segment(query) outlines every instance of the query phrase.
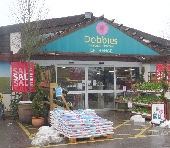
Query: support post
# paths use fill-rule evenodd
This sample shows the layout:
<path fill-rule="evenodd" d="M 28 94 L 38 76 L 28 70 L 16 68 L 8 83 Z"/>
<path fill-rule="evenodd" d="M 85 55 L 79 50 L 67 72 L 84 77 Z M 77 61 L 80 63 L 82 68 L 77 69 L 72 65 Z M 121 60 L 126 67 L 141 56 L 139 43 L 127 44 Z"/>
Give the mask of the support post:
<path fill-rule="evenodd" d="M 53 110 L 54 109 L 53 102 L 53 96 L 55 92 L 53 89 L 53 88 L 57 88 L 58 86 L 58 84 L 56 83 L 50 83 L 50 110 Z"/>

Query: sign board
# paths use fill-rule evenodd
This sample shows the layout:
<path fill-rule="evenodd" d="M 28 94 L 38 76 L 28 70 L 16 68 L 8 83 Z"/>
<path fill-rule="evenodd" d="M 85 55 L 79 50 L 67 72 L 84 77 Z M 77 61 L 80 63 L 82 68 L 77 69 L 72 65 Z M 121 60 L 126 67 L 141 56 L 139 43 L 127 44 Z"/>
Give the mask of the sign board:
<path fill-rule="evenodd" d="M 154 123 L 159 123 L 160 125 L 160 122 L 165 120 L 166 118 L 166 107 L 164 106 L 166 106 L 164 102 L 154 102 L 156 103 L 152 103 L 151 106 L 151 117 L 152 123 L 156 122 Z"/>
<path fill-rule="evenodd" d="M 126 86 L 123 86 L 123 92 L 126 92 Z"/>
<path fill-rule="evenodd" d="M 132 101 L 128 101 L 128 108 L 132 108 Z"/>
<path fill-rule="evenodd" d="M 56 97 L 62 97 L 62 88 L 60 87 L 55 89 L 56 91 Z"/>
<path fill-rule="evenodd" d="M 128 54 L 155 55 L 159 55 L 158 53 L 147 46 L 146 46 L 140 42 L 133 38 L 129 36 L 120 30 L 108 23 L 102 20 L 101 20 L 87 26 L 77 30 L 67 35 L 61 37 L 55 40 L 48 43 L 40 48 L 41 51 L 52 52 L 80 52 L 96 54 L 96 53 L 107 54 Z"/>
<path fill-rule="evenodd" d="M 29 82 L 28 73 L 28 63 L 26 62 L 13 62 L 11 63 L 12 71 L 12 92 L 28 92 L 28 80 Z M 30 66 L 29 70 L 30 74 L 30 92 L 35 92 L 34 85 L 34 63 L 32 62 L 30 62 Z"/>

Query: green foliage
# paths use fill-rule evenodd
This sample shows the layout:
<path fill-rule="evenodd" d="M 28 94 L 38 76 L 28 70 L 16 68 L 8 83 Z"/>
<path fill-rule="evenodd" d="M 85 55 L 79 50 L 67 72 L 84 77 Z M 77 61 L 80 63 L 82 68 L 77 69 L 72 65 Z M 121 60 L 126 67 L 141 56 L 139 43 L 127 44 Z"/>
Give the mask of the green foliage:
<path fill-rule="evenodd" d="M 140 90 L 145 91 L 143 90 L 154 91 L 160 91 L 162 88 L 162 83 L 160 82 L 144 82 L 140 84 L 138 83 L 132 85 L 132 90 L 135 91 Z"/>
<path fill-rule="evenodd" d="M 161 101 L 165 102 L 169 102 L 169 98 L 168 100 L 165 96 L 166 91 L 167 92 L 169 86 L 168 85 L 167 79 L 168 75 L 168 72 L 167 67 L 164 67 L 164 73 L 162 78 L 161 83 L 163 90 L 161 93 L 160 100 L 161 98 Z"/>
<path fill-rule="evenodd" d="M 150 107 L 135 107 L 131 110 L 137 112 L 150 114 Z"/>
<path fill-rule="evenodd" d="M 36 84 L 39 84 L 42 80 L 41 73 L 41 69 L 40 65 L 36 63 L 35 66 L 35 77 L 36 75 L 35 80 Z"/>
<path fill-rule="evenodd" d="M 142 66 L 141 73 L 139 76 L 138 83 L 140 83 L 140 84 L 145 82 L 144 76 L 145 70 L 144 66 L 143 68 Z"/>
<path fill-rule="evenodd" d="M 10 104 L 9 107 L 10 105 L 10 110 L 12 114 L 13 115 L 17 115 L 18 113 L 18 105 L 19 101 L 22 101 L 23 99 L 22 94 L 16 93 L 15 92 L 14 99 L 12 99 Z"/>
<path fill-rule="evenodd" d="M 56 83 L 56 74 L 55 65 L 51 65 L 51 83 Z"/>
<path fill-rule="evenodd" d="M 140 102 L 146 104 L 151 104 L 153 102 L 159 102 L 160 100 L 160 98 L 156 96 L 153 96 L 145 94 L 146 95 L 135 96 L 137 97 L 133 98 L 133 102 Z"/>
<path fill-rule="evenodd" d="M 54 100 L 54 103 L 58 105 L 59 106 L 66 108 L 66 106 L 64 102 L 60 100 L 59 101 L 56 97 Z M 71 110 L 73 109 L 73 107 L 72 103 L 69 103 L 68 101 L 68 105 Z"/>
<path fill-rule="evenodd" d="M 62 88 L 62 92 L 63 94 L 67 94 L 68 92 L 68 90 L 64 88 Z"/>
<path fill-rule="evenodd" d="M 46 115 L 47 111 L 45 107 L 41 102 L 41 98 L 39 98 L 35 97 L 32 102 L 32 108 L 34 115 L 40 117 L 44 117 Z"/>
<path fill-rule="evenodd" d="M 31 97 L 29 98 L 32 98 L 32 107 L 33 113 L 37 116 L 41 116 L 41 117 L 45 116 L 48 110 L 47 109 L 45 105 L 41 103 L 43 102 L 42 101 L 46 98 L 48 98 L 48 94 L 47 92 L 40 89 L 39 84 L 41 81 L 42 80 L 41 75 L 41 69 L 39 65 L 40 64 L 36 64 L 35 69 L 35 78 L 36 76 L 35 83 L 35 91 L 37 92 L 31 93 Z"/>

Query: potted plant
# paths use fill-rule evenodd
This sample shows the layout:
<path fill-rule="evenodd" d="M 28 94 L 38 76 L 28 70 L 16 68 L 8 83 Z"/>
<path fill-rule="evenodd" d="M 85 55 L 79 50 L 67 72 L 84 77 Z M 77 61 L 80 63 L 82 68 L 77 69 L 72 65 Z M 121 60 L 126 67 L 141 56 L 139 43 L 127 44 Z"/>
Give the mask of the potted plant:
<path fill-rule="evenodd" d="M 33 110 L 32 125 L 38 127 L 39 127 L 43 125 L 44 125 L 45 118 L 44 120 L 46 113 L 47 115 L 47 111 L 43 103 L 42 104 L 42 99 L 35 96 L 33 100 L 32 101 L 32 112 Z"/>
<path fill-rule="evenodd" d="M 40 126 L 44 125 L 45 117 L 47 113 L 47 110 L 45 106 L 42 101 L 43 101 L 43 100 L 46 96 L 45 92 L 44 91 L 40 89 L 39 84 L 41 81 L 41 69 L 39 65 L 40 64 L 36 64 L 35 69 L 35 77 L 36 75 L 35 80 L 36 78 L 35 86 L 35 90 L 37 90 L 33 93 L 32 94 L 32 109 L 33 113 L 32 120 L 32 125 L 35 126 Z"/>

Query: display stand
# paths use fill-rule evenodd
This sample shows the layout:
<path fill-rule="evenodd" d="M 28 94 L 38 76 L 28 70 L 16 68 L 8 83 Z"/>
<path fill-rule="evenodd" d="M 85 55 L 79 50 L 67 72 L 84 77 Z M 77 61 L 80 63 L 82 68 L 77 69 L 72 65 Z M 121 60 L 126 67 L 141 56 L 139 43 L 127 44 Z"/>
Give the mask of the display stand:
<path fill-rule="evenodd" d="M 40 82 L 39 86 L 41 89 L 49 92 L 50 102 L 48 101 L 41 101 L 44 103 L 50 104 L 50 110 L 53 110 L 55 108 L 61 108 L 63 107 L 59 106 L 53 102 L 53 97 L 55 93 L 56 93 L 54 89 L 57 88 L 58 88 L 58 84 L 56 83 L 42 82 Z M 66 110 L 70 110 L 69 106 L 68 105 L 64 96 L 64 94 L 62 94 L 62 99 L 65 104 L 66 108 Z"/>
<path fill-rule="evenodd" d="M 131 114 L 132 115 L 137 115 L 135 114 L 140 115 L 144 118 L 147 119 L 151 119 L 151 108 L 151 104 L 153 103 L 147 104 L 143 103 L 139 101 L 137 102 L 133 102 L 133 109 L 132 110 L 135 108 L 137 108 L 149 110 L 149 113 L 146 114 L 144 113 L 139 112 L 137 113 L 133 113 L 133 110 Z M 150 91 L 146 90 L 147 91 L 138 91 L 138 98 L 141 94 L 142 93 L 148 95 L 158 94 L 159 92 L 154 91 Z M 149 116 L 148 114 L 149 114 L 150 114 Z"/>
<path fill-rule="evenodd" d="M 128 102 L 123 100 L 117 99 L 115 101 L 115 110 L 118 111 L 130 111 L 133 109 L 129 108 L 128 107 Z"/>

